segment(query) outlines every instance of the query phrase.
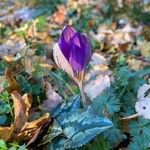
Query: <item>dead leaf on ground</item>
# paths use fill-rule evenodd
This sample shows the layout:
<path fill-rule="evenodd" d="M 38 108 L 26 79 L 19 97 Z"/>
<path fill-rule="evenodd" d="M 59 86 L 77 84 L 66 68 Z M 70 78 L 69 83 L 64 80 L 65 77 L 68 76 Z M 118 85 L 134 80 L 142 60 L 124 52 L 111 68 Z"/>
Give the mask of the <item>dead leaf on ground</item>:
<path fill-rule="evenodd" d="M 107 59 L 100 54 L 96 53 L 93 54 L 93 55 L 90 63 L 91 67 L 85 77 L 85 83 L 84 90 L 87 96 L 88 96 L 92 99 L 91 100 L 93 99 L 102 93 L 106 88 L 110 87 L 111 83 L 114 79 L 113 80 L 112 72 L 107 65 L 108 63 Z"/>
<path fill-rule="evenodd" d="M 65 9 L 64 5 L 60 5 L 57 7 L 57 11 L 53 14 L 54 20 L 57 24 L 62 25 L 64 23 L 66 16 L 66 7 Z"/>
<path fill-rule="evenodd" d="M 17 90 L 20 91 L 20 89 L 19 85 L 16 80 L 15 80 L 13 76 L 12 71 L 10 68 L 7 68 L 5 72 L 5 77 L 9 85 L 6 89 L 9 93 L 10 93 Z"/>
<path fill-rule="evenodd" d="M 14 115 L 15 113 L 14 123 L 9 127 L 0 127 L 0 138 L 5 140 L 8 141 L 20 141 L 29 140 L 34 136 L 36 136 L 38 129 L 40 130 L 43 125 L 50 121 L 49 114 L 47 113 L 41 117 L 33 121 L 29 122 L 27 122 L 28 118 L 28 112 L 31 106 L 32 100 L 31 101 L 31 96 L 28 94 L 26 94 L 21 97 L 21 95 L 16 91 L 15 91 L 11 93 L 13 99 L 14 105 Z"/>
<path fill-rule="evenodd" d="M 89 96 L 91 99 L 91 100 L 93 99 L 102 93 L 106 88 L 110 87 L 110 85 L 111 85 L 109 76 L 105 75 L 105 76 L 101 74 L 97 76 L 96 79 L 89 81 L 90 82 L 86 84 L 84 88 L 84 90 L 88 97 Z"/>
<path fill-rule="evenodd" d="M 97 41 L 101 43 L 103 42 L 106 43 L 106 44 L 111 46 L 111 48 L 113 47 L 118 50 L 121 51 L 119 50 L 127 51 L 129 46 L 128 44 L 132 43 L 133 42 L 135 37 L 139 36 L 141 34 L 143 26 L 142 28 L 142 26 L 136 27 L 132 27 L 130 23 L 127 24 L 121 29 L 112 28 L 111 30 L 111 27 L 107 25 L 102 25 L 99 27 L 98 34 L 95 34 L 95 33 L 91 31 L 89 35 Z"/>
<path fill-rule="evenodd" d="M 0 139 L 6 140 L 7 141 L 11 136 L 13 132 L 13 126 L 9 127 L 0 127 Z"/>
<path fill-rule="evenodd" d="M 21 96 L 18 92 L 14 91 L 16 92 L 12 92 L 11 94 L 14 104 L 14 112 L 15 116 L 14 121 L 14 125 L 13 123 L 14 128 L 13 132 L 16 133 L 18 133 L 22 128 L 25 124 L 27 122 L 28 114 L 26 111 L 27 109 L 25 108 L 27 108 L 25 103 Z M 15 136 L 14 134 L 13 136 Z"/>
<path fill-rule="evenodd" d="M 102 55 L 98 53 L 93 53 L 90 63 L 90 65 L 93 65 L 91 66 L 96 65 L 107 65 L 107 61 L 105 57 Z"/>
<path fill-rule="evenodd" d="M 28 121 L 25 125 L 20 131 L 15 138 L 15 140 L 19 141 L 26 140 L 30 140 L 36 133 L 37 129 L 41 127 L 49 121 L 49 115 L 47 112 L 46 114 L 39 118 L 39 119 L 29 122 Z"/>
<path fill-rule="evenodd" d="M 85 81 L 88 82 L 88 80 L 89 80 L 93 77 L 101 74 L 111 76 L 112 74 L 112 72 L 107 65 L 108 63 L 108 62 L 105 57 L 100 54 L 96 53 L 93 53 L 92 58 L 90 62 L 91 67 L 87 73 L 85 77 Z"/>
<path fill-rule="evenodd" d="M 140 51 L 144 57 L 149 57 L 150 55 L 150 42 L 145 40 L 143 41 L 137 41 L 137 44 L 140 50 Z"/>
<path fill-rule="evenodd" d="M 46 92 L 47 100 L 44 100 L 42 106 L 46 111 L 51 111 L 57 106 L 62 103 L 62 99 L 60 95 L 53 90 L 51 84 L 47 82 L 45 84 L 46 88 Z"/>
<path fill-rule="evenodd" d="M 136 70 L 142 69 L 144 66 L 144 62 L 142 60 L 138 60 L 133 58 L 128 58 L 127 63 L 128 61 L 128 65 L 129 65 L 131 69 Z"/>
<path fill-rule="evenodd" d="M 138 115 L 138 116 L 142 116 L 146 119 L 150 119 L 150 98 L 149 96 L 145 96 L 145 93 L 150 89 L 150 85 L 149 84 L 145 84 L 143 85 L 138 89 L 137 98 L 137 102 L 135 104 L 135 109 Z"/>
<path fill-rule="evenodd" d="M 41 130 L 42 126 L 40 126 L 35 132 L 35 133 L 28 143 L 27 143 L 26 147 L 27 145 L 27 147 L 34 142 L 37 138 Z"/>
<path fill-rule="evenodd" d="M 5 55 L 3 59 L 8 63 L 11 63 L 16 61 L 20 59 L 21 57 L 20 53 L 17 53 L 17 55 L 15 57 L 11 55 Z"/>

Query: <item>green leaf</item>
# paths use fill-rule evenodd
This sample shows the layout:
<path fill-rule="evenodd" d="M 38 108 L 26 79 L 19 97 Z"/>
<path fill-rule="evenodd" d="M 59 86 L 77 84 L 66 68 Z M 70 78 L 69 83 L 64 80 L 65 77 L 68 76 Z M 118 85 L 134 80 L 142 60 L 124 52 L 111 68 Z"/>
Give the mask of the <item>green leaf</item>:
<path fill-rule="evenodd" d="M 84 149 L 89 150 L 110 150 L 111 149 L 111 145 L 106 141 L 107 140 L 103 138 L 105 137 L 100 136 L 96 138 L 93 142 L 86 145 L 80 148 L 80 150 L 86 150 Z"/>
<path fill-rule="evenodd" d="M 17 80 L 21 88 L 21 91 L 24 93 L 31 93 L 32 89 L 30 84 L 28 82 L 22 75 L 18 75 L 17 77 L 16 75 L 16 80 Z"/>
<path fill-rule="evenodd" d="M 36 27 L 39 32 L 43 31 L 44 28 L 46 23 L 46 17 L 45 16 L 41 16 L 40 15 L 39 20 L 36 24 Z"/>
<path fill-rule="evenodd" d="M 39 83 L 33 83 L 35 84 L 31 84 L 32 92 L 33 95 L 37 95 L 38 97 L 42 92 L 43 94 L 44 90 L 41 84 Z"/>
<path fill-rule="evenodd" d="M 55 111 L 55 118 L 60 128 L 61 126 L 62 131 L 61 135 L 63 134 L 63 138 L 62 136 L 57 136 L 52 142 L 50 146 L 52 150 L 53 149 L 63 149 L 80 147 L 85 144 L 92 140 L 94 138 L 99 134 L 112 127 L 112 123 L 109 119 L 102 117 L 101 117 L 93 111 L 92 107 L 90 105 L 86 110 L 80 109 L 80 95 L 79 97 L 78 95 L 73 98 L 75 99 L 70 100 L 62 105 L 57 109 L 62 111 Z M 57 130 L 60 131 L 60 130 L 61 129 Z"/>
<path fill-rule="evenodd" d="M 119 68 L 115 73 L 116 80 L 117 84 L 119 84 L 121 86 L 125 86 L 129 84 L 129 80 L 132 76 L 133 77 L 134 74 L 131 72 L 130 71 L 128 67 L 126 66 Z"/>
<path fill-rule="evenodd" d="M 91 112 L 90 108 L 85 111 L 81 112 L 79 111 L 71 113 L 68 113 L 66 117 L 64 118 L 63 123 L 61 121 L 61 125 L 63 132 L 63 133 L 67 139 L 66 140 L 63 147 L 66 148 L 74 148 L 79 147 L 87 143 L 97 136 L 100 133 L 106 130 L 111 127 L 112 127 L 112 123 L 106 118 L 103 118 Z M 57 119 L 58 121 L 59 124 L 59 119 Z"/>
<path fill-rule="evenodd" d="M 27 150 L 25 145 L 21 145 L 23 146 L 19 146 L 18 150 Z"/>
<path fill-rule="evenodd" d="M 119 129 L 115 127 L 112 128 L 103 133 L 104 136 L 107 141 L 112 145 L 117 144 L 123 140 L 123 139 L 127 137 L 125 135 L 121 133 L 120 129 Z"/>
<path fill-rule="evenodd" d="M 44 46 L 45 45 L 39 44 L 38 43 L 35 51 L 35 55 L 40 56 L 44 56 L 46 52 Z"/>
<path fill-rule="evenodd" d="M 0 150 L 8 150 L 7 146 L 4 140 L 0 139 Z"/>
<path fill-rule="evenodd" d="M 0 63 L 0 74 L 4 74 L 5 69 L 7 66 L 6 62 L 3 60 L 1 60 Z"/>
<path fill-rule="evenodd" d="M 0 115 L 3 114 L 7 114 L 11 112 L 12 111 L 12 107 L 10 103 L 10 100 L 11 98 L 8 92 L 7 91 L 3 91 L 5 92 L 0 93 Z"/>
<path fill-rule="evenodd" d="M 77 95 L 76 96 L 68 98 L 68 101 L 64 103 L 60 106 L 59 106 L 52 112 L 52 116 L 54 117 L 58 117 L 60 121 L 60 125 L 61 123 L 66 115 L 67 115 L 68 112 L 71 112 L 69 113 L 77 111 L 80 107 L 80 97 L 81 96 Z"/>
<path fill-rule="evenodd" d="M 79 111 L 77 112 L 72 113 L 72 115 L 70 114 L 66 119 L 63 125 L 64 126 L 63 131 L 63 132 L 68 139 L 67 140 L 65 144 L 65 148 L 74 148 L 79 147 L 89 142 L 90 141 L 100 133 L 103 132 L 111 127 L 112 127 L 112 125 L 111 121 L 106 118 L 103 118 L 97 115 L 92 112 L 90 106 L 86 111 L 82 112 Z"/>
<path fill-rule="evenodd" d="M 5 115 L 0 115 L 0 125 L 2 125 L 6 122 L 7 118 L 7 116 Z"/>
<path fill-rule="evenodd" d="M 129 124 L 130 132 L 131 136 L 133 136 L 132 142 L 130 144 L 128 148 L 131 150 L 136 147 L 137 147 L 142 150 L 147 150 L 148 148 L 148 146 L 150 142 L 150 121 L 143 118 L 144 117 L 139 117 L 138 120 L 135 120 L 129 123 L 131 124 Z"/>
<path fill-rule="evenodd" d="M 111 115 L 120 110 L 120 106 L 119 99 L 117 97 L 115 92 L 113 88 L 108 88 L 103 94 L 97 97 L 93 100 L 92 105 L 95 111 L 100 114 L 104 114 L 103 113 L 104 110 L 108 112 Z"/>
<path fill-rule="evenodd" d="M 9 102 L 10 98 L 10 96 L 8 92 L 6 91 L 2 91 L 4 92 L 0 93 L 0 102 Z"/>
<path fill-rule="evenodd" d="M 45 143 L 50 142 L 55 138 L 61 134 L 63 132 L 61 127 L 59 125 L 57 121 L 55 120 L 53 125 L 50 129 L 47 136 L 45 137 L 44 142 Z"/>
<path fill-rule="evenodd" d="M 43 78 L 47 71 L 46 69 L 42 68 L 39 64 L 35 63 L 34 66 L 34 71 L 32 72 L 32 76 L 35 78 Z"/>

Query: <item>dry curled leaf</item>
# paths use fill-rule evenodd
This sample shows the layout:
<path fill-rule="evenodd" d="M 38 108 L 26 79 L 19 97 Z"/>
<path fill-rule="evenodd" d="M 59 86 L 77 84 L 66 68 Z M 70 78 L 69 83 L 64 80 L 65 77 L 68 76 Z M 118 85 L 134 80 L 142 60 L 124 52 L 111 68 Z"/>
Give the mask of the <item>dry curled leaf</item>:
<path fill-rule="evenodd" d="M 0 127 L 0 138 L 5 140 L 8 141 L 19 141 L 30 140 L 36 133 L 38 129 L 40 130 L 43 125 L 50 121 L 49 114 L 47 113 L 41 117 L 33 121 L 29 122 L 28 121 L 28 112 L 31 106 L 32 102 L 31 96 L 28 94 L 26 94 L 21 97 L 21 95 L 16 91 L 15 91 L 11 93 L 14 104 L 14 115 L 15 113 L 14 123 L 9 127 Z"/>
<path fill-rule="evenodd" d="M 41 127 L 49 121 L 49 114 L 47 113 L 41 117 L 40 118 L 35 120 L 31 122 L 27 122 L 25 125 L 20 131 L 15 138 L 15 140 L 20 141 L 24 140 L 28 140 L 32 138 L 36 133 L 37 129 Z"/>
<path fill-rule="evenodd" d="M 14 104 L 14 112 L 15 116 L 14 121 L 13 127 L 14 125 L 14 130 L 12 130 L 16 133 L 18 133 L 20 131 L 27 121 L 28 114 L 27 116 L 26 111 L 26 105 L 24 101 L 19 93 L 15 91 L 16 92 L 12 92 L 11 94 Z"/>

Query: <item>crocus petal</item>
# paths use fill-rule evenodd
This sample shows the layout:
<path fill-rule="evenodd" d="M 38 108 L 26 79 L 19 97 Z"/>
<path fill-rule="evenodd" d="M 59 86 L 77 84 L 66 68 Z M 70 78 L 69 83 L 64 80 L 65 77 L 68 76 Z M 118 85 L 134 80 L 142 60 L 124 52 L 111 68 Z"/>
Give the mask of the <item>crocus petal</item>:
<path fill-rule="evenodd" d="M 73 36 L 75 35 L 76 31 L 70 26 L 65 26 L 60 36 L 59 43 L 58 41 L 61 50 L 63 54 L 66 58 L 68 61 L 70 56 L 71 45 L 70 41 Z"/>
<path fill-rule="evenodd" d="M 72 78 L 74 77 L 73 70 L 67 59 L 65 58 L 61 50 L 60 49 L 59 45 L 58 44 L 57 42 L 54 46 L 53 51 L 53 56 L 54 60 L 58 67 L 62 69 L 68 73 Z"/>
<path fill-rule="evenodd" d="M 85 53 L 84 60 L 84 69 L 90 61 L 92 56 L 92 48 L 91 43 L 89 39 L 86 35 L 82 35 L 82 50 L 83 48 Z"/>
<path fill-rule="evenodd" d="M 91 57 L 91 46 L 90 42 L 85 35 L 83 35 L 78 33 L 77 32 L 71 40 L 71 46 L 72 46 L 71 48 L 69 62 L 75 72 L 79 72 L 83 70 L 89 62 Z"/>

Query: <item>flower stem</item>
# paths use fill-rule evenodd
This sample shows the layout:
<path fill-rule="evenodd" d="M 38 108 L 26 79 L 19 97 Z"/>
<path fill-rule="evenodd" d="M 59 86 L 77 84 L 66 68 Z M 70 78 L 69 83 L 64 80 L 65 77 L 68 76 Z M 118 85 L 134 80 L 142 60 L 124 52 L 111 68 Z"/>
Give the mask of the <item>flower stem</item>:
<path fill-rule="evenodd" d="M 83 82 L 81 80 L 79 83 L 78 81 L 79 90 L 80 88 L 81 99 L 81 103 L 83 107 L 84 108 L 85 108 L 87 104 L 86 105 L 86 100 L 84 91 L 83 86 Z"/>

